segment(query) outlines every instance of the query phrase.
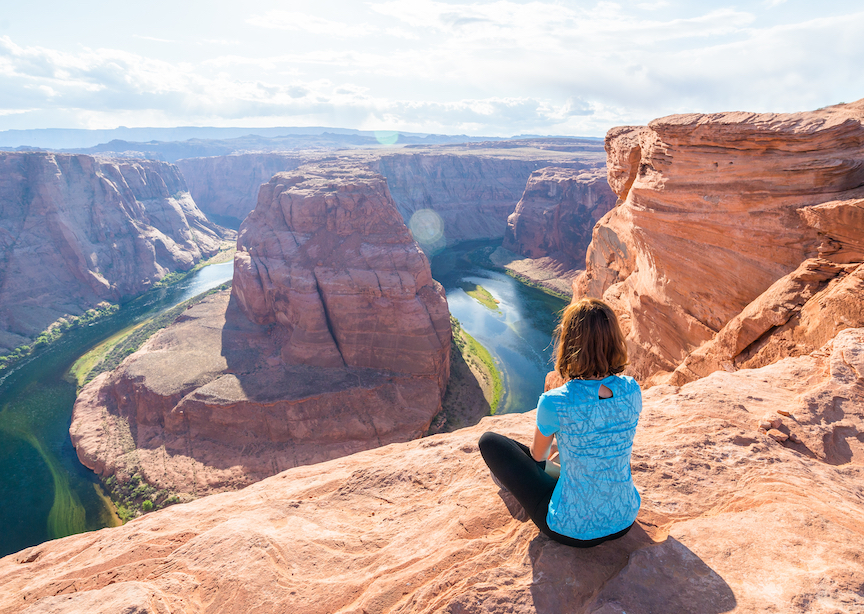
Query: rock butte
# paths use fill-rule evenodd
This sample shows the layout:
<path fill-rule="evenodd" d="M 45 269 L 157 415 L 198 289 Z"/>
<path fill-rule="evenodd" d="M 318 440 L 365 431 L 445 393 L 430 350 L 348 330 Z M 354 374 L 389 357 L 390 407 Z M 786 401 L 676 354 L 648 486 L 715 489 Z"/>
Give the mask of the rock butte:
<path fill-rule="evenodd" d="M 99 376 L 79 393 L 70 432 L 81 462 L 103 476 L 116 475 L 122 482 L 137 470 L 148 483 L 188 496 L 236 489 L 290 467 L 319 462 L 361 450 L 422 436 L 440 407 L 449 369 L 450 333 L 449 314 L 442 286 L 431 278 L 428 261 L 400 219 L 382 177 L 365 169 L 306 166 L 292 173 L 280 173 L 261 188 L 258 206 L 240 228 L 232 293 L 222 291 L 191 308 L 170 327 L 160 332 L 112 373 Z"/>
<path fill-rule="evenodd" d="M 510 496 L 494 486 L 475 446 L 480 434 L 489 428 L 526 441 L 533 427 L 534 413 L 485 418 L 477 427 L 371 450 L 312 466 L 294 468 L 237 492 L 220 494 L 148 514 L 123 526 L 45 543 L 0 559 L 0 612 L 183 611 L 334 613 L 395 612 L 581 613 L 860 612 L 864 607 L 864 567 L 859 546 L 864 540 L 864 329 L 848 329 L 818 351 L 761 368 L 714 374 L 681 387 L 659 385 L 647 391 L 633 452 L 634 480 L 644 500 L 636 526 L 626 537 L 588 550 L 571 549 L 543 538 Z M 797 434 L 803 443 L 775 442 L 757 424 L 766 414 L 780 419 L 779 431 Z"/>
<path fill-rule="evenodd" d="M 109 159 L 80 155 L 0 152 L 0 245 L 5 255 L 0 271 L 0 348 L 10 349 L 26 343 L 64 314 L 78 315 L 102 301 L 119 301 L 142 293 L 169 272 L 188 270 L 204 257 L 214 255 L 220 247 L 223 230 L 208 221 L 188 193 L 183 177 L 173 165 L 157 161 Z"/>
<path fill-rule="evenodd" d="M 572 279 L 584 269 L 586 251 L 591 240 L 593 227 L 599 219 L 615 206 L 617 197 L 608 186 L 605 169 L 580 170 L 555 167 L 548 167 L 533 172 L 529 178 L 523 194 L 514 211 L 508 218 L 502 248 L 526 258 L 522 260 L 502 262 L 505 266 L 532 279 L 541 280 L 554 289 L 569 293 Z M 501 260 L 504 254 L 496 254 L 496 260 Z"/>
<path fill-rule="evenodd" d="M 768 364 L 782 357 L 808 353 L 828 341 L 840 329 L 864 324 L 864 100 L 808 113 L 782 114 L 733 113 L 677 115 L 652 121 L 647 127 L 626 127 L 611 129 L 606 138 L 608 181 L 622 201 L 596 226 L 586 260 L 586 271 L 574 282 L 574 296 L 604 297 L 620 314 L 631 349 L 631 373 L 646 385 L 666 381 L 679 385 L 721 368 L 731 370 Z"/>

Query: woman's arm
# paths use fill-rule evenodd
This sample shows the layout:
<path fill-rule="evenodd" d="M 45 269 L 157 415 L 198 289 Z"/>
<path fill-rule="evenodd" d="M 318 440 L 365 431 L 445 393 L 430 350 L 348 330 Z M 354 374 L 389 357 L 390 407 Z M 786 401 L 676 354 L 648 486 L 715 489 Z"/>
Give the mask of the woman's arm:
<path fill-rule="evenodd" d="M 539 462 L 548 459 L 554 438 L 554 434 L 547 437 L 540 432 L 539 428 L 535 428 L 534 438 L 531 448 L 532 457 Z"/>

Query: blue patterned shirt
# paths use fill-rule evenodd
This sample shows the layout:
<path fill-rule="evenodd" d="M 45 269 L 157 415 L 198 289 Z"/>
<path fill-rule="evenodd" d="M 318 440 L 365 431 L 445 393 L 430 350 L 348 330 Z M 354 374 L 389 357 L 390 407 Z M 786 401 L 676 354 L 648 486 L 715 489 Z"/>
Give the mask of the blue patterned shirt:
<path fill-rule="evenodd" d="M 580 540 L 588 540 L 613 534 L 624 529 L 634 522 L 641 503 L 641 498 L 633 483 L 630 470 L 630 458 L 635 431 L 642 406 L 641 391 L 637 382 L 630 377 L 613 375 L 601 380 L 570 380 L 562 386 L 544 393 L 538 401 L 537 425 L 542 435 L 550 436 L 556 432 L 561 464 L 561 475 L 553 492 L 548 509 L 547 522 L 552 531 Z M 610 399 L 598 399 L 601 384 L 606 386 L 614 393 Z"/>

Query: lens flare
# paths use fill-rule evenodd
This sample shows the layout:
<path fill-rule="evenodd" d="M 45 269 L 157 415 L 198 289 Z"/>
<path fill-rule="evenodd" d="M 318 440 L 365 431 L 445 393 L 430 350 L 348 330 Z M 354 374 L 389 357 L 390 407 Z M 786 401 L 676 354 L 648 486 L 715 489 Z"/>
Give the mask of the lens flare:
<path fill-rule="evenodd" d="M 378 142 L 383 145 L 391 145 L 396 144 L 399 138 L 399 133 L 395 131 L 375 131 L 375 137 Z"/>
<path fill-rule="evenodd" d="M 434 211 L 430 209 L 420 209 L 413 214 L 410 219 L 408 225 L 415 239 L 427 253 L 436 252 L 443 248 L 446 243 L 444 235 L 444 223 L 441 217 Z"/>

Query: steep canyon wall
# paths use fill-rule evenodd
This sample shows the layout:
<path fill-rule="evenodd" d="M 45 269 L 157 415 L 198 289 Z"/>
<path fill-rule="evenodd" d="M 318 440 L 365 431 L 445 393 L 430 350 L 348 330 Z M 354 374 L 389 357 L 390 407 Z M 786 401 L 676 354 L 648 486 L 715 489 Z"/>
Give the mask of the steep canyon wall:
<path fill-rule="evenodd" d="M 298 153 L 247 153 L 220 157 L 179 160 L 177 164 L 186 178 L 193 196 L 205 212 L 243 220 L 255 206 L 259 186 L 276 172 L 295 169 L 304 162 L 338 164 L 354 167 L 364 166 L 384 176 L 398 209 L 407 224 L 417 210 L 428 209 L 434 210 L 443 222 L 443 245 L 469 240 L 501 238 L 505 232 L 507 219 L 522 195 L 527 179 L 533 171 L 546 166 L 580 169 L 603 167 L 605 155 L 599 142 L 570 139 L 552 139 L 548 141 L 509 141 L 461 146 L 409 147 L 386 149 L 325 152 L 313 151 Z"/>
<path fill-rule="evenodd" d="M 222 230 L 208 221 L 196 206 L 178 169 L 170 164 L 156 161 L 103 159 L 89 156 L 42 153 L 0 153 L 0 246 L 3 256 L 0 266 L 0 349 L 10 349 L 27 342 L 64 314 L 78 315 L 103 300 L 118 301 L 143 292 L 169 272 L 188 270 L 201 259 L 219 251 Z"/>
<path fill-rule="evenodd" d="M 602 296 L 615 306 L 622 319 L 632 351 L 632 373 L 646 383 L 689 381 L 721 368 L 731 370 L 768 364 L 785 356 L 803 354 L 822 346 L 841 328 L 864 325 L 864 125 L 864 101 L 809 113 L 781 114 L 726 113 L 706 115 L 678 115 L 652 121 L 648 126 L 611 129 L 606 139 L 608 179 L 621 201 L 594 229 L 585 272 L 574 285 L 575 296 Z"/>

